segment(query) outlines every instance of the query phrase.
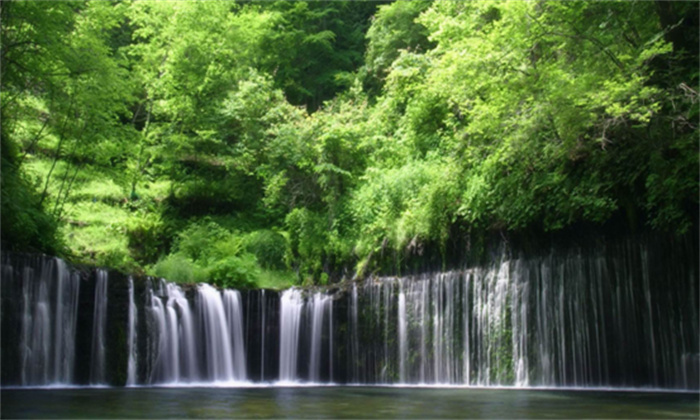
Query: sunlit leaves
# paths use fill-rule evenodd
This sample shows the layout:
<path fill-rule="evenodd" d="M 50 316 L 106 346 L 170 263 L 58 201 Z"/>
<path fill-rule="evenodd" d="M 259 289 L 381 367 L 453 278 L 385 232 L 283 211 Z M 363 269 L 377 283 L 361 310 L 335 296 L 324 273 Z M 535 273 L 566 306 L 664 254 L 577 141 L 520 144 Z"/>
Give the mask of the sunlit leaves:
<path fill-rule="evenodd" d="M 691 61 L 697 23 L 690 17 L 697 6 L 648 2 L 480 1 L 401 1 L 383 5 L 370 2 L 91 1 L 87 2 L 2 2 L 2 146 L 20 146 L 19 160 L 40 156 L 45 194 L 35 200 L 60 215 L 73 179 L 89 167 L 109 178 L 93 184 L 107 186 L 121 213 L 141 211 L 158 221 L 126 229 L 137 237 L 150 238 L 162 249 L 144 254 L 130 241 L 135 260 L 153 262 L 161 254 L 172 252 L 160 267 L 171 271 L 211 264 L 221 282 L 238 281 L 255 271 L 255 259 L 240 240 L 216 241 L 213 257 L 183 256 L 185 251 L 167 247 L 192 220 L 216 216 L 227 231 L 284 230 L 291 247 L 290 261 L 302 280 L 324 282 L 328 273 L 354 266 L 375 270 L 386 250 L 398 258 L 429 246 L 443 253 L 454 235 L 499 230 L 556 230 L 580 222 L 601 223 L 624 211 L 632 220 L 639 211 L 654 228 L 690 229 L 689 215 L 697 206 L 697 60 Z M 159 182 L 158 201 L 139 202 L 149 180 Z M 36 235 L 38 225 L 20 215 L 15 220 Z M 113 250 L 123 262 L 130 259 L 128 250 Z M 25 178 L 6 176 L 2 177 L 27 186 Z"/>

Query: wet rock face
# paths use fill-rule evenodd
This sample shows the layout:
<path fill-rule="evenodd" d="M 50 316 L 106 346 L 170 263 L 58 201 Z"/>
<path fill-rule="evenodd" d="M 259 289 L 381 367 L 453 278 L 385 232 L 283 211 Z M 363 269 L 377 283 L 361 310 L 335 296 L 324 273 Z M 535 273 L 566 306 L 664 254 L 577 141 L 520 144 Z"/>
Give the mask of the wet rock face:
<path fill-rule="evenodd" d="M 2 361 L 0 373 L 0 379 L 3 385 L 20 385 L 20 378 L 21 368 L 19 362 L 21 358 L 20 353 L 20 340 L 22 324 L 22 291 L 21 287 L 22 267 L 26 264 L 25 258 L 17 257 L 18 261 L 14 264 L 10 264 L 7 258 L 3 256 L 2 262 L 0 284 L 2 291 L 0 295 L 0 304 L 2 352 Z"/>
<path fill-rule="evenodd" d="M 89 384 L 92 364 L 92 344 L 94 336 L 95 280 L 97 270 L 87 267 L 70 267 L 58 259 L 40 255 L 16 254 L 2 254 L 2 385 L 11 386 L 33 385 L 37 386 L 58 383 L 85 385 Z M 128 305 L 124 304 L 127 290 L 124 286 L 126 277 L 121 273 L 110 271 L 107 291 L 108 299 L 106 323 L 104 329 L 104 367 L 105 383 L 113 385 L 123 385 L 125 372 L 123 368 L 126 344 L 123 333 Z"/>
<path fill-rule="evenodd" d="M 260 382 L 269 382 L 276 381 L 279 376 L 279 347 L 280 325 L 280 293 L 272 290 L 250 290 L 242 292 L 244 311 L 244 337 L 246 344 L 247 370 L 249 380 Z"/>
<path fill-rule="evenodd" d="M 99 376 L 107 385 L 150 384 L 166 381 L 203 382 L 224 379 L 270 382 L 279 381 L 283 369 L 287 380 L 342 383 L 443 383 L 485 385 L 602 386 L 698 389 L 698 238 L 638 237 L 599 240 L 587 245 L 553 247 L 521 253 L 504 248 L 487 264 L 472 268 L 402 277 L 376 277 L 332 287 L 280 292 L 268 290 L 221 291 L 203 285 L 175 285 L 159 280 L 108 271 L 106 299 L 99 297 L 97 285 L 98 270 L 88 267 L 70 267 L 56 258 L 34 255 L 2 254 L 2 368 L 0 378 L 3 386 L 63 384 L 89 385 Z M 99 305 L 106 306 L 104 327 L 95 328 Z M 95 352 L 97 339 L 103 344 L 103 353 Z"/>
<path fill-rule="evenodd" d="M 127 334 L 129 302 L 128 291 L 128 277 L 121 273 L 109 271 L 108 293 L 108 301 L 105 343 L 106 352 L 105 356 L 106 364 L 106 382 L 110 384 L 122 386 L 126 384 L 126 379 L 128 356 L 128 351 Z"/>
<path fill-rule="evenodd" d="M 93 317 L 95 305 L 95 294 L 96 286 L 95 282 L 96 270 L 80 271 L 80 283 L 81 287 L 78 306 L 75 354 L 76 363 L 75 366 L 75 383 L 81 385 L 86 385 L 90 383 L 92 338 L 93 328 Z M 112 317 L 108 315 L 108 320 Z"/>

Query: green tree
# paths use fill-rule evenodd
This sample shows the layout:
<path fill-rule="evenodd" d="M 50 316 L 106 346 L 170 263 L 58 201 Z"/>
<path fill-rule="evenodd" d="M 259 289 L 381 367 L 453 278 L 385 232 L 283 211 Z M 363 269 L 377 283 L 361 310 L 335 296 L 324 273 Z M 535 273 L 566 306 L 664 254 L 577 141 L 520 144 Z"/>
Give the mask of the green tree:
<path fill-rule="evenodd" d="M 324 283 L 355 267 L 359 273 L 399 269 L 430 254 L 448 255 L 451 241 L 500 231 L 539 232 L 562 229 L 579 223 L 596 224 L 624 220 L 627 227 L 686 232 L 697 224 L 698 204 L 698 4 L 690 2 L 508 2 L 482 0 L 465 2 L 402 1 L 380 6 L 377 2 L 144 2 L 138 1 L 2 2 L 1 17 L 2 241 L 16 249 L 60 250 L 62 237 L 79 260 L 130 269 L 142 268 L 183 281 L 214 281 L 221 285 L 288 284 L 294 269 L 298 281 Z"/>
<path fill-rule="evenodd" d="M 398 57 L 402 50 L 418 53 L 423 53 L 433 48 L 434 44 L 428 38 L 428 29 L 421 23 L 417 21 L 418 16 L 431 5 L 431 1 L 399 1 L 379 7 L 367 32 L 366 36 L 368 43 L 365 59 L 365 85 L 369 92 L 374 95 L 378 94 L 383 86 L 386 77 L 392 64 Z"/>
<path fill-rule="evenodd" d="M 274 29 L 264 35 L 259 63 L 261 70 L 273 76 L 276 87 L 283 89 L 290 103 L 297 105 L 305 105 L 309 111 L 314 111 L 324 102 L 351 85 L 353 78 L 352 73 L 362 65 L 365 46 L 364 35 L 369 24 L 369 18 L 374 13 L 377 3 L 373 2 L 276 1 L 260 5 L 265 10 L 273 13 Z"/>
<path fill-rule="evenodd" d="M 36 205 L 57 219 L 61 218 L 75 179 L 83 166 L 100 161 L 107 161 L 118 154 L 121 127 L 118 120 L 126 113 L 125 103 L 130 96 L 130 84 L 120 56 L 109 47 L 109 31 L 118 25 L 123 13 L 123 5 L 98 2 L 67 2 L 49 5 L 32 2 L 3 3 L 2 54 L 3 65 L 2 88 L 3 149 L 8 151 L 7 166 L 3 168 L 4 179 L 21 179 L 26 157 L 30 154 L 40 154 L 49 157 L 50 167 L 39 181 L 39 196 Z M 7 231 L 13 231 L 14 222 L 7 220 Z M 12 156 L 17 146 L 22 152 L 21 157 Z M 40 210 L 36 207 L 28 213 L 38 215 Z M 8 213 L 21 210 L 8 208 Z M 108 140 L 105 133 L 111 134 Z"/>

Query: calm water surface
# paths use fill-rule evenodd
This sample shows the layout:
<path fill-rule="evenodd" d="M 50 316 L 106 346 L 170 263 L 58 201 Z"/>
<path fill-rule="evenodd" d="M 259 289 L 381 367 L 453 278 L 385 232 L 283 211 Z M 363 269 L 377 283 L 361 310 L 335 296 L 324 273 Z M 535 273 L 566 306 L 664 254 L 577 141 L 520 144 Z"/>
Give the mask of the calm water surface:
<path fill-rule="evenodd" d="M 446 388 L 340 387 L 189 388 L 117 388 L 95 389 L 4 389 L 0 391 L 1 403 L 0 416 L 6 418 L 179 418 L 185 417 L 206 418 L 636 418 L 700 418 L 698 393 L 691 393 L 549 390 Z"/>

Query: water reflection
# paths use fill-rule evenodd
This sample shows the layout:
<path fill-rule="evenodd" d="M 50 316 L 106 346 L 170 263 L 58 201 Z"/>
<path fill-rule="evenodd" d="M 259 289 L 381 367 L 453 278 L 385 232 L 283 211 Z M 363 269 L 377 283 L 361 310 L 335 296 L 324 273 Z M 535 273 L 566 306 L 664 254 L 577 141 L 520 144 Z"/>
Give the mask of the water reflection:
<path fill-rule="evenodd" d="M 288 388 L 140 388 L 36 390 L 6 389 L 1 390 L 2 404 L 0 415 L 4 418 L 285 418 L 697 418 L 699 395 L 691 393 L 572 391 L 502 389 L 467 389 L 360 387 L 292 387 Z"/>

